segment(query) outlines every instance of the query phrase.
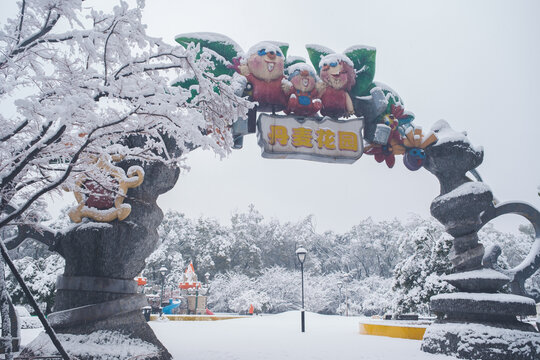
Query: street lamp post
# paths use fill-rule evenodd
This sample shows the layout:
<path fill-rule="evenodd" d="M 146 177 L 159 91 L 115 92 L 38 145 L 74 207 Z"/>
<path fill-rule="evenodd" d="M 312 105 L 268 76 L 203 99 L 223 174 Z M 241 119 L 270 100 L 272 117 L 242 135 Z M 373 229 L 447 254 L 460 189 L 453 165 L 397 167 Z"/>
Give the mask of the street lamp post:
<path fill-rule="evenodd" d="M 343 280 L 345 281 L 344 285 L 345 303 L 346 306 L 345 311 L 345 316 L 348 317 L 349 313 L 348 294 L 348 289 L 347 284 L 350 280 L 350 278 L 348 274 L 344 274 L 346 275 L 343 275 Z"/>
<path fill-rule="evenodd" d="M 162 316 L 163 312 L 163 306 L 162 308 L 163 302 L 164 283 L 165 275 L 168 270 L 166 267 L 162 266 L 159 270 L 159 271 L 161 275 L 161 285 L 160 304 L 160 308 L 159 306 L 160 312 L 160 317 Z"/>
<path fill-rule="evenodd" d="M 338 280 L 337 285 L 339 292 L 339 305 L 341 305 L 341 303 L 342 295 L 341 290 L 343 286 L 343 282 Z"/>
<path fill-rule="evenodd" d="M 345 316 L 347 317 L 349 316 L 349 312 L 348 295 L 348 291 L 346 287 L 345 289 L 345 301 L 346 307 L 345 312 L 346 310 Z"/>
<path fill-rule="evenodd" d="M 301 247 L 296 250 L 296 254 L 301 265 L 301 269 L 302 289 L 302 298 L 301 319 L 301 331 L 305 333 L 305 319 L 304 298 L 304 282 L 303 265 L 306 257 L 307 251 L 307 250 Z"/>

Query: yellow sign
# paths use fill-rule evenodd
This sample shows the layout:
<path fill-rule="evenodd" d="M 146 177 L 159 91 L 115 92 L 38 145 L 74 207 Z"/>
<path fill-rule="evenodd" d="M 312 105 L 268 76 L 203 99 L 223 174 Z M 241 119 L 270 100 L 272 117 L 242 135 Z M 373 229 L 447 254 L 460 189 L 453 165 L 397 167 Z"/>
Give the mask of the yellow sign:
<path fill-rule="evenodd" d="M 321 118 L 304 118 L 292 116 L 261 114 L 258 120 L 258 130 L 259 144 L 263 150 L 262 156 L 266 158 L 292 158 L 326 162 L 352 163 L 361 157 L 363 150 L 362 132 L 363 126 L 363 119 L 359 118 L 348 120 L 335 120 L 329 117 Z"/>

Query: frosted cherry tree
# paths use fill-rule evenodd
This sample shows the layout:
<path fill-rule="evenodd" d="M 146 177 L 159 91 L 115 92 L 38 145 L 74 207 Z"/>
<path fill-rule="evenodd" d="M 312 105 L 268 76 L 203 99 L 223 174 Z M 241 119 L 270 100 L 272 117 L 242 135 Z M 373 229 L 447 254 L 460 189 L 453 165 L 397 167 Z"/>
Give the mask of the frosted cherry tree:
<path fill-rule="evenodd" d="M 181 164 L 181 155 L 198 146 L 210 148 L 224 156 L 233 144 L 228 130 L 231 123 L 246 112 L 248 103 L 235 95 L 226 78 L 215 78 L 208 70 L 214 66 L 207 52 L 195 47 L 170 46 L 159 39 L 148 36 L 141 21 L 142 0 L 133 10 L 123 1 L 110 13 L 93 10 L 91 1 L 54 1 L 22 0 L 18 13 L 0 30 L 0 101 L 2 107 L 0 137 L 0 225 L 32 221 L 23 216 L 35 200 L 62 185 L 73 187 L 73 173 L 88 172 L 105 185 L 108 179 L 94 166 L 95 158 L 103 153 L 141 159 L 146 161 L 159 160 L 171 165 Z M 198 80 L 197 95 L 191 99 L 193 93 L 180 87 L 170 87 L 172 81 L 184 77 L 194 77 Z M 129 146 L 122 140 L 131 134 L 141 135 L 145 140 Z M 168 139 L 174 140 L 178 151 L 171 151 L 164 142 Z"/>
<path fill-rule="evenodd" d="M 139 1 L 134 9 L 122 1 L 109 13 L 93 10 L 92 1 L 72 0 L 21 0 L 17 13 L 0 29 L 0 203 L 0 229 L 15 225 L 19 231 L 2 243 L 2 251 L 15 247 L 29 237 L 43 242 L 66 259 L 64 274 L 58 278 L 55 311 L 48 317 L 51 323 L 60 333 L 89 334 L 98 331 L 120 332 L 149 345 L 131 356 L 166 359 L 170 356 L 141 317 L 139 309 L 145 300 L 132 291 L 133 278 L 144 268 L 144 260 L 155 248 L 158 238 L 156 230 L 163 216 L 156 204 L 157 197 L 174 186 L 185 154 L 195 147 L 210 148 L 224 156 L 233 144 L 229 126 L 238 118 L 245 115 L 250 103 L 235 95 L 231 77 L 217 77 L 211 72 L 214 66 L 209 51 L 194 45 L 172 46 L 147 34 L 141 17 L 144 1 Z M 54 231 L 40 225 L 32 210 L 46 194 L 54 191 L 76 190 L 89 198 L 97 189 L 113 198 L 126 198 L 122 208 L 131 212 L 127 220 L 102 223 L 84 221 L 66 231 Z M 124 190 L 109 170 L 108 163 L 114 164 L 118 172 L 145 180 L 137 189 Z M 187 89 L 170 86 L 184 78 L 197 79 L 197 85 Z M 30 355 L 41 355 L 29 346 Z M 74 353 L 68 342 L 66 351 Z M 81 187 L 81 175 L 87 180 Z M 84 358 L 99 358 L 90 354 Z M 105 292 L 103 278 L 108 285 Z"/>

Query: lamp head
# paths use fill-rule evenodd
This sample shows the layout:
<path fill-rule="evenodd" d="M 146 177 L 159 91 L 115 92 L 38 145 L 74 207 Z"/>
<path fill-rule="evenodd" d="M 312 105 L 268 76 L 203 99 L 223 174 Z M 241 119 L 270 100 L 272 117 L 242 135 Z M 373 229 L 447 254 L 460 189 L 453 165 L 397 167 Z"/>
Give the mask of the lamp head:
<path fill-rule="evenodd" d="M 305 248 L 301 247 L 296 250 L 296 254 L 301 264 L 303 264 L 304 263 L 307 252 L 307 250 Z"/>
<path fill-rule="evenodd" d="M 159 270 L 159 271 L 163 277 L 166 274 L 168 270 L 166 267 L 162 266 Z"/>

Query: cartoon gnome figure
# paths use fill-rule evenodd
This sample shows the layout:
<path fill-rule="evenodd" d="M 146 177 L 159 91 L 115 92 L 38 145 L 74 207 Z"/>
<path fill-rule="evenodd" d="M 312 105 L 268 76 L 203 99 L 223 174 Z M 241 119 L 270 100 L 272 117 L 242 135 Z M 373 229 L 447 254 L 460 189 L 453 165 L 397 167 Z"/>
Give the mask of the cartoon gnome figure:
<path fill-rule="evenodd" d="M 282 82 L 285 78 L 284 71 L 284 55 L 281 49 L 273 43 L 267 42 L 260 42 L 249 49 L 245 57 L 242 62 L 238 67 L 238 72 L 247 78 L 252 87 L 252 91 L 251 100 L 255 101 L 259 103 L 259 110 L 266 111 L 264 110 L 279 111 L 286 107 L 287 103 L 287 98 L 282 89 Z"/>
<path fill-rule="evenodd" d="M 287 114 L 291 113 L 300 116 L 314 116 L 322 107 L 322 103 L 318 96 L 318 92 L 316 88 L 317 83 L 320 82 L 312 67 L 304 63 L 298 63 L 288 67 L 288 81 L 283 83 L 283 90 L 288 96 L 287 108 L 283 111 Z"/>
<path fill-rule="evenodd" d="M 346 56 L 341 54 L 330 54 L 322 58 L 319 65 L 322 84 L 319 88 L 322 104 L 321 115 L 335 118 L 348 117 L 354 114 L 354 109 L 351 97 L 348 93 L 355 84 L 356 80 L 354 65 L 350 59 Z"/>

